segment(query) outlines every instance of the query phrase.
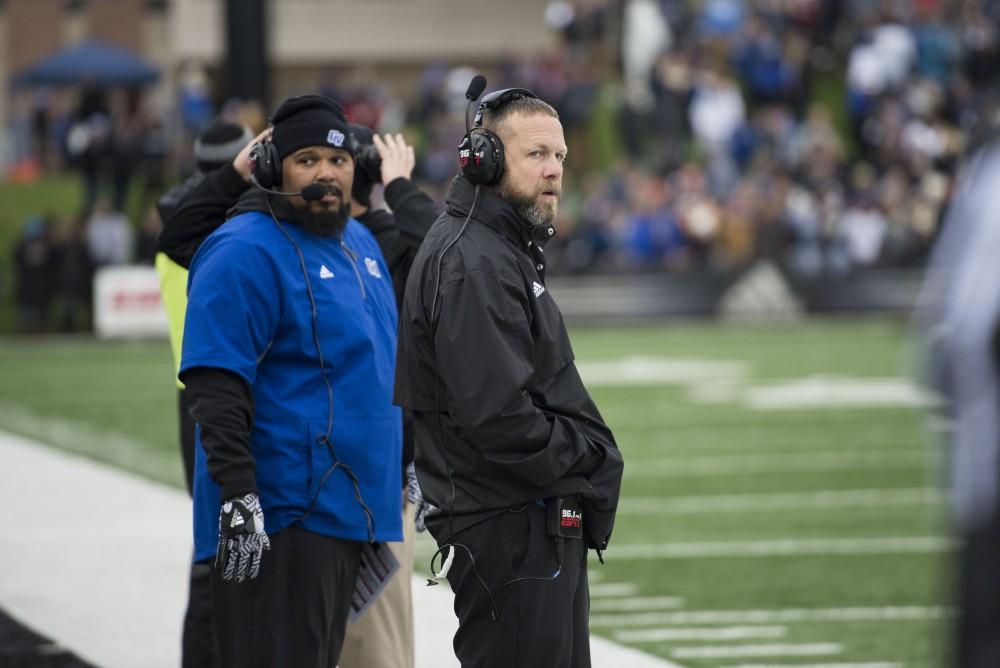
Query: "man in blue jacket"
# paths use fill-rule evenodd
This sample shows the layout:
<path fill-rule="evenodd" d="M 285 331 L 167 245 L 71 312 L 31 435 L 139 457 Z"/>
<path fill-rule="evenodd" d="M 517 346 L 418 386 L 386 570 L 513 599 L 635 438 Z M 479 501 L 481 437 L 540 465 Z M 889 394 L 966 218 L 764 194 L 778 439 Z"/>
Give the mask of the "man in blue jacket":
<path fill-rule="evenodd" d="M 286 99 L 274 113 L 272 139 L 252 151 L 254 184 L 230 213 L 230 219 L 204 241 L 192 260 L 180 378 L 187 386 L 192 414 L 198 425 L 194 488 L 195 560 L 214 560 L 212 589 L 215 627 L 223 666 L 335 666 L 340 652 L 363 542 L 401 540 L 401 415 L 391 402 L 398 317 L 389 272 L 373 235 L 348 214 L 354 167 L 346 119 L 337 102 L 313 95 Z"/>

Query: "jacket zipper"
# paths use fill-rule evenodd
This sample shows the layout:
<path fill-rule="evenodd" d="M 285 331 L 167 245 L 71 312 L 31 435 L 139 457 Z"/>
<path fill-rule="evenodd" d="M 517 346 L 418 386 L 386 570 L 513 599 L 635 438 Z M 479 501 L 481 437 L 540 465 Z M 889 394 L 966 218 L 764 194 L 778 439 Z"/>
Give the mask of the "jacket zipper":
<path fill-rule="evenodd" d="M 366 301 L 366 292 L 361 274 L 357 266 L 357 257 L 353 251 L 341 239 L 340 244 L 345 253 L 348 257 L 355 274 L 358 281 L 361 293 L 362 299 Z"/>

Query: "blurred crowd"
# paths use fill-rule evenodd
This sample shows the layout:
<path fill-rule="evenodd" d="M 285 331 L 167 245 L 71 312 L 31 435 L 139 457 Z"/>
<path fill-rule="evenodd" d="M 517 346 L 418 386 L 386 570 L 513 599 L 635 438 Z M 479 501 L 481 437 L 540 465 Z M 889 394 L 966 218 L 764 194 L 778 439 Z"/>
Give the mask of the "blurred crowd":
<path fill-rule="evenodd" d="M 957 161 L 999 117 L 996 80 L 1000 65 L 1000 3 L 975 0 L 559 0 L 546 3 L 545 18 L 554 35 L 552 49 L 530 58 L 508 57 L 489 71 L 490 89 L 512 86 L 528 87 L 558 108 L 570 146 L 559 233 L 546 250 L 555 273 L 674 271 L 737 272 L 764 257 L 799 275 L 832 277 L 868 267 L 922 267 L 947 205 Z M 80 172 L 86 201 L 73 222 L 31 218 L 15 251 L 16 289 L 24 329 L 33 327 L 40 304 L 66 299 L 56 271 L 40 269 L 68 253 L 80 257 L 80 272 L 108 263 L 151 261 L 159 222 L 151 212 L 156 196 L 183 174 L 192 138 L 218 115 L 261 128 L 266 114 L 258 107 L 214 100 L 206 78 L 195 68 L 180 77 L 179 95 L 169 112 L 158 110 L 141 91 L 84 91 L 72 113 L 53 114 L 45 90 L 38 91 L 22 119 L 43 167 L 56 160 Z M 403 130 L 418 150 L 417 180 L 440 200 L 456 168 L 456 146 L 464 131 L 464 91 L 474 71 L 445 62 L 430 62 L 411 80 L 407 89 L 395 88 L 366 68 L 336 70 L 320 78 L 311 91 L 341 100 L 351 120 L 384 131 Z"/>
<path fill-rule="evenodd" d="M 834 277 L 864 267 L 921 267 L 938 229 L 952 186 L 956 162 L 998 118 L 996 72 L 1000 71 L 1000 4 L 976 0 L 703 0 L 635 0 L 625 3 L 580 0 L 548 3 L 545 19 L 560 36 L 558 47 L 538 57 L 503 62 L 490 77 L 491 87 L 526 86 L 557 107 L 571 148 L 559 235 L 548 248 L 553 271 L 565 273 L 705 270 L 735 272 L 764 257 L 797 274 Z M 439 194 L 453 174 L 455 138 L 462 135 L 462 94 L 472 72 L 434 63 L 423 69 L 415 97 L 405 105 L 371 78 L 333 78 L 322 89 L 343 101 L 355 121 L 379 126 L 409 126 L 419 138 L 418 176 Z"/>
<path fill-rule="evenodd" d="M 834 276 L 863 267 L 920 267 L 935 236 L 950 192 L 957 160 L 996 117 L 996 85 L 1000 62 L 1000 3 L 969 1 L 707 0 L 697 3 L 663 0 L 628 4 L 623 17 L 622 79 L 602 79 L 587 57 L 596 51 L 586 45 L 605 23 L 599 9 L 568 22 L 561 57 L 523 68 L 514 80 L 528 80 L 543 96 L 556 100 L 578 154 L 591 162 L 576 181 L 564 224 L 552 265 L 566 272 L 706 269 L 735 272 L 762 257 L 771 258 L 790 273 Z M 587 148 L 600 145 L 602 127 L 610 128 L 614 148 L 602 156 Z"/>

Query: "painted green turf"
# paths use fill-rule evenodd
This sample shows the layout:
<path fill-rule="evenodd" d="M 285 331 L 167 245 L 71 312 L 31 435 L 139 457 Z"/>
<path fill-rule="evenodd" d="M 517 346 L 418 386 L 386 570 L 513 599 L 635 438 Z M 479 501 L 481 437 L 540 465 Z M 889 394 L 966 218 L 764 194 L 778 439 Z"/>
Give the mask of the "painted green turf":
<path fill-rule="evenodd" d="M 594 387 L 593 395 L 616 434 L 627 461 L 624 497 L 664 497 L 932 487 L 940 480 L 938 458 L 922 412 L 909 408 L 881 408 L 756 411 L 734 403 L 695 403 L 685 386 L 667 385 L 650 387 Z M 840 607 L 941 606 L 947 603 L 948 554 L 797 556 L 761 558 L 615 559 L 615 545 L 766 540 L 945 536 L 944 509 L 938 502 L 908 506 L 652 515 L 622 511 L 604 567 L 592 559 L 592 570 L 602 583 L 634 583 L 640 596 L 682 596 L 685 610 L 736 610 Z M 177 486 L 182 484 L 176 441 L 176 395 L 167 343 L 99 343 L 82 340 L 7 341 L 0 342 L 0 426 Z M 744 361 L 751 382 L 793 380 L 819 374 L 877 378 L 899 376 L 906 373 L 902 326 L 895 322 L 846 320 L 771 327 L 728 327 L 686 324 L 665 328 L 579 330 L 572 333 L 578 361 L 609 360 L 633 356 Z M 828 657 L 686 660 L 679 663 L 694 668 L 719 668 L 749 663 L 789 665 L 849 661 L 896 661 L 913 668 L 938 666 L 946 625 L 941 621 L 792 623 L 781 641 L 726 641 L 731 644 L 836 642 L 843 645 L 844 653 Z M 779 471 L 654 474 L 657 466 L 726 463 L 727 458 L 789 455 L 808 464 L 810 455 L 860 457 L 877 454 L 876 462 L 827 470 Z M 669 658 L 675 648 L 712 642 L 635 643 L 642 649 Z M 610 638 L 621 626 L 609 623 L 612 613 L 599 613 L 594 631 Z M 418 569 L 424 569 L 434 546 L 425 537 L 418 543 Z"/>

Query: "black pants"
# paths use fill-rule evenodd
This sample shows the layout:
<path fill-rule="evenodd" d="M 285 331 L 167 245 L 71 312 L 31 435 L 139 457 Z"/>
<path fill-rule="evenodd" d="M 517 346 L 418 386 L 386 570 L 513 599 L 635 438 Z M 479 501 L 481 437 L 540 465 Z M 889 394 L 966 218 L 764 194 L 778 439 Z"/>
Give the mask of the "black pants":
<path fill-rule="evenodd" d="M 182 668 L 218 668 L 218 651 L 212 621 L 211 578 L 210 563 L 192 563 L 190 574 L 188 606 L 185 613 L 182 640 Z"/>
<path fill-rule="evenodd" d="M 294 526 L 270 535 L 271 549 L 263 554 L 260 577 L 240 583 L 223 581 L 217 568 L 212 568 L 212 596 L 214 621 L 222 666 L 226 668 L 330 668 L 336 665 L 341 651 L 360 554 L 361 542 L 326 537 Z"/>
<path fill-rule="evenodd" d="M 589 593 L 587 575 L 587 552 L 581 539 L 565 539 L 560 574 L 553 579 L 527 580 L 505 585 L 518 577 L 550 578 L 557 570 L 555 539 L 546 535 L 545 510 L 533 504 L 483 521 L 456 534 L 450 542 L 464 544 L 475 559 L 475 571 L 468 552 L 458 547 L 448 578 L 455 595 L 455 611 L 459 621 L 459 629 L 454 639 L 455 653 L 464 668 L 535 668 L 587 668 L 591 667 L 589 640 Z M 490 616 L 494 601 L 499 617 L 495 622 Z M 439 544 L 448 536 L 440 532 L 434 536 Z M 491 592 L 493 601 L 477 577 L 477 572 Z"/>
<path fill-rule="evenodd" d="M 182 636 L 182 668 L 218 668 L 218 653 L 212 621 L 211 581 L 209 565 L 194 563 L 190 571 L 188 604 L 184 616 Z M 178 407 L 180 446 L 184 466 L 187 489 L 190 495 L 193 488 L 193 478 L 195 435 L 195 422 L 189 414 L 185 390 L 178 390 Z"/>

